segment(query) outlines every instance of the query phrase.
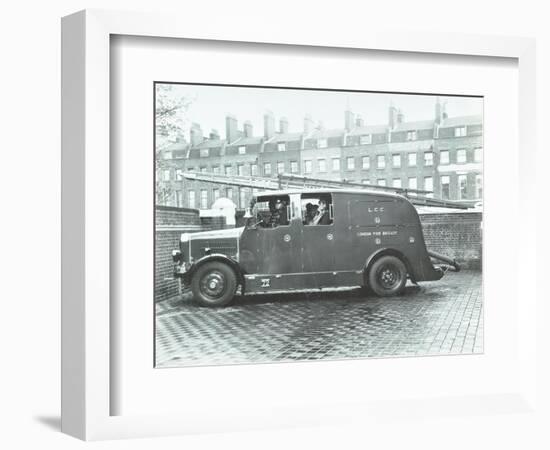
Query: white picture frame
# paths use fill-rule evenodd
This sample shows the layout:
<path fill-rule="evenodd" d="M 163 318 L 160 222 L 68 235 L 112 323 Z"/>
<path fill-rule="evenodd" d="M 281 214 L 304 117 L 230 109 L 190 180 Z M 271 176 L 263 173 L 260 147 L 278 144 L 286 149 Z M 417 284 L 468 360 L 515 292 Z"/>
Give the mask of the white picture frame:
<path fill-rule="evenodd" d="M 110 297 L 110 177 L 110 144 L 110 35 L 122 35 L 309 46 L 350 49 L 510 58 L 517 60 L 519 77 L 518 119 L 519 143 L 523 156 L 518 162 L 519 178 L 517 201 L 522 203 L 522 227 L 535 229 L 535 187 L 528 178 L 535 169 L 535 44 L 533 39 L 466 35 L 366 32 L 358 35 L 352 31 L 330 35 L 312 25 L 306 33 L 290 29 L 282 33 L 279 28 L 260 23 L 245 27 L 222 22 L 209 29 L 197 22 L 187 20 L 184 28 L 179 19 L 167 14 L 155 14 L 86 10 L 63 18 L 62 25 L 62 360 L 62 431 L 84 440 L 143 437 L 317 423 L 327 420 L 392 415 L 392 402 L 385 402 L 334 405 L 331 411 L 304 418 L 315 406 L 298 411 L 283 407 L 274 409 L 271 415 L 252 413 L 249 421 L 211 424 L 204 416 L 186 413 L 163 415 L 111 415 L 110 394 L 114 387 L 110 374 L 111 357 L 110 334 L 117 325 L 111 320 Z M 442 398 L 437 400 L 439 410 L 453 410 L 459 414 L 496 413 L 505 405 L 514 411 L 521 412 L 536 408 L 536 298 L 536 286 L 524 290 L 525 298 L 519 305 L 516 327 L 518 332 L 519 375 L 515 389 L 496 396 L 473 395 L 463 399 Z M 521 245 L 512 242 L 518 263 L 517 279 L 525 277 L 529 269 L 527 261 L 536 261 L 536 233 L 524 233 Z M 411 415 L 427 406 L 421 400 L 407 404 Z"/>

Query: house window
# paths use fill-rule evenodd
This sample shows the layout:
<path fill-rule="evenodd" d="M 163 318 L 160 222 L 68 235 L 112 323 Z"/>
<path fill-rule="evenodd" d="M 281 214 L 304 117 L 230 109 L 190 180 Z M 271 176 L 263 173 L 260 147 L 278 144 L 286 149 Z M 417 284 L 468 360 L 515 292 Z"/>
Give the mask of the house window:
<path fill-rule="evenodd" d="M 413 167 L 417 165 L 416 164 L 417 157 L 416 153 L 409 153 L 408 156 L 408 165 L 409 167 Z"/>
<path fill-rule="evenodd" d="M 196 204 L 195 191 L 191 190 L 189 191 L 188 192 L 188 202 L 189 208 L 195 208 L 196 206 Z"/>
<path fill-rule="evenodd" d="M 369 179 L 365 179 L 361 180 L 362 185 L 363 184 L 367 184 L 368 186 L 369 182 Z"/>
<path fill-rule="evenodd" d="M 244 164 L 238 164 L 237 167 L 237 172 L 239 176 L 244 176 L 245 174 L 245 168 Z"/>
<path fill-rule="evenodd" d="M 402 186 L 402 180 L 399 178 L 394 178 L 392 181 L 392 186 L 395 188 L 401 188 Z"/>
<path fill-rule="evenodd" d="M 339 171 L 340 169 L 340 159 L 338 158 L 333 158 L 332 161 L 332 170 L 335 171 Z"/>
<path fill-rule="evenodd" d="M 428 197 L 433 197 L 433 179 L 432 177 L 425 177 L 424 180 L 424 189 L 428 191 L 432 191 L 431 193 L 425 195 Z"/>
<path fill-rule="evenodd" d="M 466 149 L 458 149 L 457 152 L 457 163 L 466 163 L 467 161 L 467 156 Z"/>
<path fill-rule="evenodd" d="M 201 167 L 200 170 L 201 173 L 206 173 L 207 171 L 207 167 L 205 166 L 203 167 Z"/>
<path fill-rule="evenodd" d="M 378 179 L 377 181 L 377 185 L 380 186 L 386 186 L 386 180 L 384 179 Z"/>
<path fill-rule="evenodd" d="M 458 175 L 458 189 L 459 199 L 465 199 L 467 196 L 467 175 L 465 174 L 461 174 L 463 175 Z"/>
<path fill-rule="evenodd" d="M 483 155 L 482 154 L 482 148 L 480 147 L 478 147 L 474 149 L 474 161 L 477 162 L 481 162 L 482 160 Z"/>
<path fill-rule="evenodd" d="M 354 170 L 355 168 L 355 158 L 353 157 L 347 157 L 346 161 L 347 163 L 347 170 Z"/>
<path fill-rule="evenodd" d="M 250 165 L 250 172 L 252 176 L 257 176 L 258 174 L 258 165 L 253 163 L 251 164 Z"/>
<path fill-rule="evenodd" d="M 282 142 L 277 144 L 277 150 L 280 151 L 286 151 L 286 143 Z"/>
<path fill-rule="evenodd" d="M 393 154 L 392 157 L 392 166 L 395 168 L 400 168 L 401 166 L 401 155 L 399 154 Z"/>
<path fill-rule="evenodd" d="M 310 160 L 304 160 L 304 173 L 311 173 L 312 171 L 312 161 Z"/>
<path fill-rule="evenodd" d="M 326 148 L 328 146 L 328 142 L 326 138 L 320 138 L 317 140 L 317 144 L 318 148 Z"/>
<path fill-rule="evenodd" d="M 368 156 L 363 156 L 362 159 L 362 169 L 366 169 L 364 170 L 370 169 L 370 157 Z"/>
<path fill-rule="evenodd" d="M 385 168 L 385 155 L 377 155 L 377 167 L 378 169 L 382 169 Z"/>
<path fill-rule="evenodd" d="M 417 178 L 415 177 L 409 177 L 408 180 L 408 188 L 411 189 L 416 190 L 417 188 Z"/>
<path fill-rule="evenodd" d="M 449 151 L 447 150 L 442 150 L 440 153 L 440 164 L 444 165 L 449 164 L 450 160 L 449 159 Z"/>
<path fill-rule="evenodd" d="M 417 140 L 417 131 L 407 131 L 407 141 L 413 141 Z"/>
<path fill-rule="evenodd" d="M 208 207 L 208 191 L 205 189 L 201 189 L 200 194 L 200 209 L 207 209 Z"/>
<path fill-rule="evenodd" d="M 180 181 L 184 179 L 183 174 L 183 169 L 176 169 L 176 180 Z"/>
<path fill-rule="evenodd" d="M 199 154 L 200 157 L 203 158 L 209 157 L 209 149 L 207 148 L 202 148 L 204 149 L 200 149 Z"/>
<path fill-rule="evenodd" d="M 238 149 L 238 154 L 241 155 L 245 155 L 246 153 L 246 146 L 239 146 Z"/>
<path fill-rule="evenodd" d="M 192 167 L 188 167 L 187 170 L 190 171 L 194 171 L 194 168 Z"/>
<path fill-rule="evenodd" d="M 372 142 L 372 137 L 369 133 L 368 135 L 364 135 L 360 136 L 360 144 L 363 145 L 371 144 Z"/>
<path fill-rule="evenodd" d="M 271 175 L 271 163 L 267 162 L 265 163 L 264 164 L 264 175 Z"/>
<path fill-rule="evenodd" d="M 299 171 L 298 166 L 298 162 L 296 161 L 291 161 L 290 164 L 291 169 L 291 173 L 298 173 Z"/>
<path fill-rule="evenodd" d="M 318 159 L 318 168 L 319 172 L 326 172 L 326 159 Z"/>
<path fill-rule="evenodd" d="M 170 169 L 164 169 L 163 172 L 163 180 L 166 181 L 170 181 L 171 176 Z"/>
<path fill-rule="evenodd" d="M 178 190 L 176 192 L 175 190 L 176 202 L 176 206 L 179 207 L 183 207 L 183 195 L 182 191 Z"/>
<path fill-rule="evenodd" d="M 213 191 L 213 200 L 214 202 L 220 198 L 220 192 L 219 188 L 214 188 Z"/>
<path fill-rule="evenodd" d="M 225 175 L 232 175 L 232 166 L 230 165 L 225 165 L 224 169 Z"/>
<path fill-rule="evenodd" d="M 220 167 L 218 166 L 212 166 L 212 170 L 214 174 L 219 174 L 220 172 Z"/>
<path fill-rule="evenodd" d="M 277 163 L 277 173 L 280 174 L 284 173 L 285 169 L 285 167 L 284 162 L 280 161 L 278 162 Z"/>
<path fill-rule="evenodd" d="M 442 199 L 450 199 L 450 176 L 444 175 L 446 176 L 441 176 L 441 195 Z"/>
<path fill-rule="evenodd" d="M 427 166 L 433 166 L 433 152 L 429 151 L 431 152 L 425 152 L 424 155 L 424 165 Z"/>
<path fill-rule="evenodd" d="M 226 188 L 226 197 L 229 199 L 233 199 L 233 188 L 228 188 L 230 187 Z"/>
<path fill-rule="evenodd" d="M 454 133 L 455 137 L 465 137 L 467 134 L 465 125 L 460 127 L 455 127 Z"/>
<path fill-rule="evenodd" d="M 477 199 L 482 199 L 483 193 L 483 184 L 482 175 L 480 174 L 476 174 L 475 180 L 476 198 Z"/>

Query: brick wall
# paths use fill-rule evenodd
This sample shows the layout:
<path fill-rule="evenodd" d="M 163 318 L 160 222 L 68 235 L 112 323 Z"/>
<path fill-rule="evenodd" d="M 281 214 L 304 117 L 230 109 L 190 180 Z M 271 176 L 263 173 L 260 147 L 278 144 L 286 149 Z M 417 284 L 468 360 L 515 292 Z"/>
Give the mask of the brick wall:
<path fill-rule="evenodd" d="M 211 218 L 207 220 L 201 220 L 198 210 L 192 209 L 161 206 L 157 206 L 155 212 L 156 233 L 155 238 L 155 301 L 160 301 L 178 294 L 178 282 L 174 280 L 172 274 L 173 267 L 171 251 L 179 248 L 179 242 L 181 233 L 186 232 L 193 232 L 224 228 L 225 226 L 225 218 L 221 217 Z"/>
<path fill-rule="evenodd" d="M 463 269 L 481 269 L 482 263 L 482 212 L 443 213 L 421 213 L 420 217 L 422 224 L 426 245 L 428 249 L 452 258 L 456 259 Z"/>

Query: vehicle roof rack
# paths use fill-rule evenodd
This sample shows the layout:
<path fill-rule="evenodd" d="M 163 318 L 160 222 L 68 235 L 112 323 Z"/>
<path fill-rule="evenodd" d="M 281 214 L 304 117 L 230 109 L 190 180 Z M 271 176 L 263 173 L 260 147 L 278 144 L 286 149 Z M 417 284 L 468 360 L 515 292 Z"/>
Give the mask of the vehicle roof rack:
<path fill-rule="evenodd" d="M 282 173 L 275 178 L 255 176 L 216 174 L 209 172 L 188 171 L 183 173 L 184 177 L 189 180 L 257 189 L 270 190 L 295 189 L 343 189 L 348 188 L 365 189 L 398 194 L 404 196 L 414 205 L 428 207 L 439 207 L 457 209 L 468 209 L 473 207 L 471 204 L 457 201 L 429 198 L 433 191 L 384 186 L 343 180 L 334 180 Z"/>

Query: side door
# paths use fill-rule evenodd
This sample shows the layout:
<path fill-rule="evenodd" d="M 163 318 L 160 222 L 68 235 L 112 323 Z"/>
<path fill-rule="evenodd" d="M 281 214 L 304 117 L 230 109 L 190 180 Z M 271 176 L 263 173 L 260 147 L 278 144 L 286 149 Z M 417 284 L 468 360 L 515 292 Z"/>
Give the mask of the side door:
<path fill-rule="evenodd" d="M 331 223 L 319 224 L 308 223 L 305 219 L 302 229 L 302 247 L 301 252 L 302 272 L 307 273 L 314 273 L 331 272 L 335 271 L 335 240 L 334 205 L 330 194 L 318 196 L 314 196 L 310 194 L 302 194 L 301 198 L 302 208 L 304 211 L 311 205 L 318 207 L 319 203 L 324 199 L 327 203 L 327 212 Z M 322 285 L 323 283 L 316 283 Z"/>
<path fill-rule="evenodd" d="M 297 209 L 293 200 L 292 196 L 287 196 L 282 199 L 287 203 L 286 207 L 287 223 L 278 225 L 274 227 L 263 227 L 259 225 L 251 227 L 246 227 L 241 237 L 239 250 L 241 267 L 249 274 L 267 274 L 271 275 L 297 273 L 301 271 L 301 264 L 299 252 L 301 245 L 301 223 L 300 218 L 296 213 Z"/>

